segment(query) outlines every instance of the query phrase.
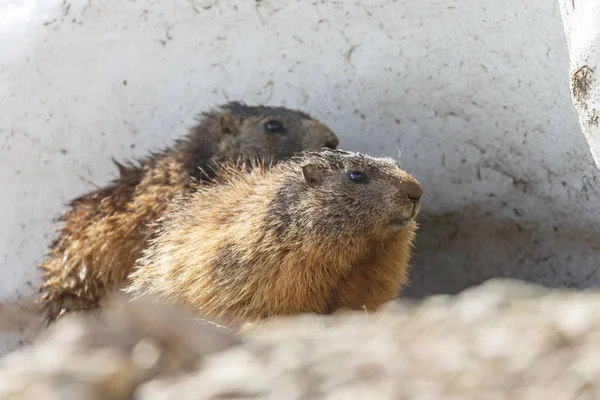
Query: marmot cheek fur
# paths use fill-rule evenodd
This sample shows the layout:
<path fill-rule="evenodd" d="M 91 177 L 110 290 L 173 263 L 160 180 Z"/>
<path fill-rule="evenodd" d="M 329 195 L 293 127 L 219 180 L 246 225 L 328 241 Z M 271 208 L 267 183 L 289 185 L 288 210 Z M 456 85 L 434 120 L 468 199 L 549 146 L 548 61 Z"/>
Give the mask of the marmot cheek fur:
<path fill-rule="evenodd" d="M 309 312 L 330 313 L 340 308 L 373 309 L 397 296 L 408 278 L 407 271 L 416 225 L 414 219 L 420 209 L 421 187 L 417 180 L 399 168 L 393 160 L 337 150 L 324 150 L 319 152 L 309 152 L 268 169 L 254 168 L 251 173 L 242 173 L 236 168 L 225 166 L 218 169 L 218 185 L 207 185 L 190 195 L 181 197 L 164 221 L 158 233 L 137 263 L 126 291 L 136 296 L 151 295 L 182 305 L 200 314 L 218 318 L 250 321 L 270 316 Z"/>
<path fill-rule="evenodd" d="M 258 159 L 267 164 L 287 158 L 303 150 L 317 150 L 324 147 L 336 148 L 339 139 L 328 127 L 303 112 L 280 107 L 248 106 L 235 101 L 201 115 L 199 122 L 186 136 L 176 141 L 173 147 L 151 155 L 135 164 L 124 165 L 117 163 L 121 176 L 105 187 L 86 194 L 72 201 L 70 209 L 59 218 L 64 224 L 59 230 L 59 236 L 51 245 L 48 257 L 41 265 L 45 282 L 41 289 L 45 294 L 40 300 L 41 308 L 50 322 L 67 311 L 97 309 L 107 292 L 122 287 L 136 260 L 154 231 L 153 222 L 169 209 L 171 200 L 178 195 L 190 191 L 195 180 L 204 180 L 214 177 L 213 165 L 230 160 Z M 222 200 L 214 197 L 209 200 L 218 203 Z"/>

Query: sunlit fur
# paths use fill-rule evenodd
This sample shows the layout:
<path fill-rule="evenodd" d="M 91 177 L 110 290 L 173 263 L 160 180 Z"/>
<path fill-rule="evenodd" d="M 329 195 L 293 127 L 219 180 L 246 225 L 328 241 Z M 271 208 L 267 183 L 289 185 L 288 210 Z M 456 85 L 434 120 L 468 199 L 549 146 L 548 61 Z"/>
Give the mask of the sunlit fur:
<path fill-rule="evenodd" d="M 389 159 L 375 158 L 354 153 L 328 150 L 304 155 L 268 169 L 256 168 L 249 174 L 229 165 L 218 169 L 219 184 L 202 187 L 198 192 L 179 198 L 174 209 L 162 222 L 161 230 L 136 265 L 128 292 L 137 295 L 154 295 L 186 307 L 201 314 L 217 317 L 250 320 L 271 316 L 306 312 L 329 313 L 339 308 L 372 309 L 396 297 L 408 280 L 408 266 L 416 225 L 413 219 L 421 206 L 410 202 L 409 197 L 420 198 L 421 188 L 417 181 Z M 362 170 L 370 177 L 367 185 L 349 181 L 348 171 Z M 406 226 L 395 226 L 389 222 L 398 217 L 406 218 Z"/>
<path fill-rule="evenodd" d="M 172 147 L 141 160 L 138 164 L 118 165 L 120 177 L 107 186 L 79 197 L 70 204 L 70 209 L 59 218 L 64 224 L 59 230 L 59 237 L 53 242 L 47 259 L 41 264 L 44 280 L 41 290 L 46 292 L 40 301 L 42 310 L 51 321 L 64 312 L 98 308 L 107 291 L 123 285 L 141 251 L 154 233 L 153 222 L 170 208 L 170 201 L 178 195 L 190 191 L 196 179 L 204 180 L 214 176 L 211 166 L 218 162 L 259 158 L 265 162 L 281 160 L 303 150 L 317 150 L 324 146 L 335 147 L 339 143 L 336 135 L 326 126 L 302 112 L 279 107 L 247 106 L 241 103 L 233 102 L 200 116 L 198 125 Z M 264 124 L 275 119 L 284 126 L 285 132 L 275 134 L 266 132 Z M 211 197 L 208 202 L 222 202 L 219 198 Z"/>

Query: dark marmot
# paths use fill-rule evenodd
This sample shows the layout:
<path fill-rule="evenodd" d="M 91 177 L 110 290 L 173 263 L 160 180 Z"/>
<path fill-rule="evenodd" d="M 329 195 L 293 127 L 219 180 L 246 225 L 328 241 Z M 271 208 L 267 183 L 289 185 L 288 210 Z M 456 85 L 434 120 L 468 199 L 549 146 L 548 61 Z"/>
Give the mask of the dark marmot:
<path fill-rule="evenodd" d="M 237 168 L 223 167 L 218 170 L 219 184 L 206 186 L 191 195 L 180 197 L 164 220 L 157 234 L 136 264 L 126 291 L 134 296 L 151 295 L 186 307 L 203 315 L 219 319 L 246 322 L 270 316 L 310 312 L 329 313 L 339 309 L 375 309 L 382 304 L 397 297 L 402 286 L 407 283 L 407 271 L 416 225 L 414 219 L 420 209 L 421 187 L 417 180 L 398 167 L 394 160 L 338 150 L 322 150 L 293 158 L 269 169 L 254 168 L 251 173 L 242 173 Z"/>
<path fill-rule="evenodd" d="M 174 146 L 139 161 L 139 165 L 116 163 L 121 176 L 107 186 L 84 195 L 72 201 L 70 209 L 59 218 L 65 225 L 59 229 L 59 237 L 52 243 L 48 258 L 40 266 L 43 271 L 44 282 L 41 289 L 45 294 L 40 300 L 41 310 L 51 322 L 66 311 L 97 309 L 105 294 L 123 285 L 141 251 L 153 234 L 153 222 L 169 208 L 170 201 L 177 195 L 190 190 L 196 180 L 205 180 L 214 177 L 213 165 L 229 160 L 260 159 L 266 164 L 283 159 L 303 150 L 317 150 L 323 147 L 337 148 L 338 139 L 332 130 L 306 113 L 281 107 L 251 106 L 232 101 L 200 116 L 198 124 L 183 138 L 177 140 Z M 211 202 L 220 202 L 220 199 L 210 198 Z"/>

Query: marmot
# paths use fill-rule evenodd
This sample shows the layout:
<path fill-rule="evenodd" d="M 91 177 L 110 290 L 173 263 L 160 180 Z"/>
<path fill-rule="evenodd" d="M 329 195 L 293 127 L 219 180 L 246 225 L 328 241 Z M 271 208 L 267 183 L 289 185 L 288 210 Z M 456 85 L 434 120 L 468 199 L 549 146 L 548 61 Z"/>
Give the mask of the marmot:
<path fill-rule="evenodd" d="M 153 234 L 153 222 L 169 208 L 170 201 L 177 195 L 193 189 L 193 183 L 214 177 L 213 166 L 228 160 L 259 159 L 267 165 L 293 155 L 303 150 L 317 150 L 323 147 L 337 148 L 338 138 L 332 130 L 306 113 L 281 107 L 249 106 L 239 102 L 230 102 L 200 116 L 198 124 L 184 137 L 176 141 L 174 146 L 159 153 L 154 153 L 135 164 L 122 165 L 113 160 L 119 168 L 120 177 L 107 186 L 84 195 L 72 201 L 69 210 L 58 219 L 65 224 L 59 230 L 59 237 L 52 243 L 47 259 L 40 265 L 45 281 L 40 289 L 45 293 L 39 301 L 41 310 L 50 322 L 67 311 L 97 309 L 105 294 L 123 285 L 141 251 Z M 210 198 L 210 202 L 220 202 L 220 199 Z"/>
<path fill-rule="evenodd" d="M 375 309 L 383 303 L 396 298 L 408 279 L 407 272 L 416 226 L 415 217 L 420 209 L 422 189 L 418 181 L 397 166 L 395 160 L 339 150 L 323 150 L 319 152 L 307 152 L 268 169 L 254 168 L 249 174 L 227 165 L 218 169 L 219 185 L 206 185 L 192 194 L 178 197 L 171 211 L 162 221 L 157 234 L 138 260 L 125 291 L 135 296 L 151 295 L 183 306 L 204 316 L 236 321 L 249 322 L 276 315 L 286 315 L 309 312 L 327 314 L 339 309 Z"/>

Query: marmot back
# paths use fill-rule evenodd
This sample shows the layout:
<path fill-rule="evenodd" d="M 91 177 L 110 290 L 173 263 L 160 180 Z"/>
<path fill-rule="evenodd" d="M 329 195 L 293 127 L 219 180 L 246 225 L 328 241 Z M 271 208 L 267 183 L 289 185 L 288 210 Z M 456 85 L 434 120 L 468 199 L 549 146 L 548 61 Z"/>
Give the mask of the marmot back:
<path fill-rule="evenodd" d="M 420 209 L 421 187 L 415 179 L 397 166 L 393 160 L 336 150 L 324 150 L 288 160 L 269 169 L 255 168 L 248 174 L 227 166 L 218 169 L 219 184 L 203 187 L 193 194 L 180 197 L 162 223 L 160 230 L 137 263 L 126 290 L 135 295 L 152 295 L 184 306 L 193 311 L 212 317 L 239 320 L 251 320 L 271 316 L 308 312 L 328 313 L 340 308 L 373 309 L 397 296 L 402 286 L 407 283 L 407 271 L 416 225 L 414 218 Z"/>
<path fill-rule="evenodd" d="M 59 237 L 52 243 L 48 257 L 41 265 L 45 281 L 41 289 L 45 294 L 40 300 L 42 310 L 51 321 L 67 311 L 97 309 L 106 293 L 123 285 L 141 251 L 152 236 L 154 222 L 167 210 L 172 199 L 178 195 L 192 190 L 194 182 L 214 178 L 214 165 L 227 161 L 258 159 L 267 164 L 280 161 L 304 150 L 317 150 L 323 147 L 336 148 L 339 139 L 328 127 L 303 112 L 280 107 L 248 106 L 238 102 L 230 102 L 200 116 L 198 124 L 184 137 L 176 141 L 174 146 L 159 153 L 153 153 L 138 163 L 125 165 L 116 162 L 121 176 L 104 188 L 90 192 L 72 201 L 69 210 L 59 218 L 64 224 L 59 230 Z"/>

